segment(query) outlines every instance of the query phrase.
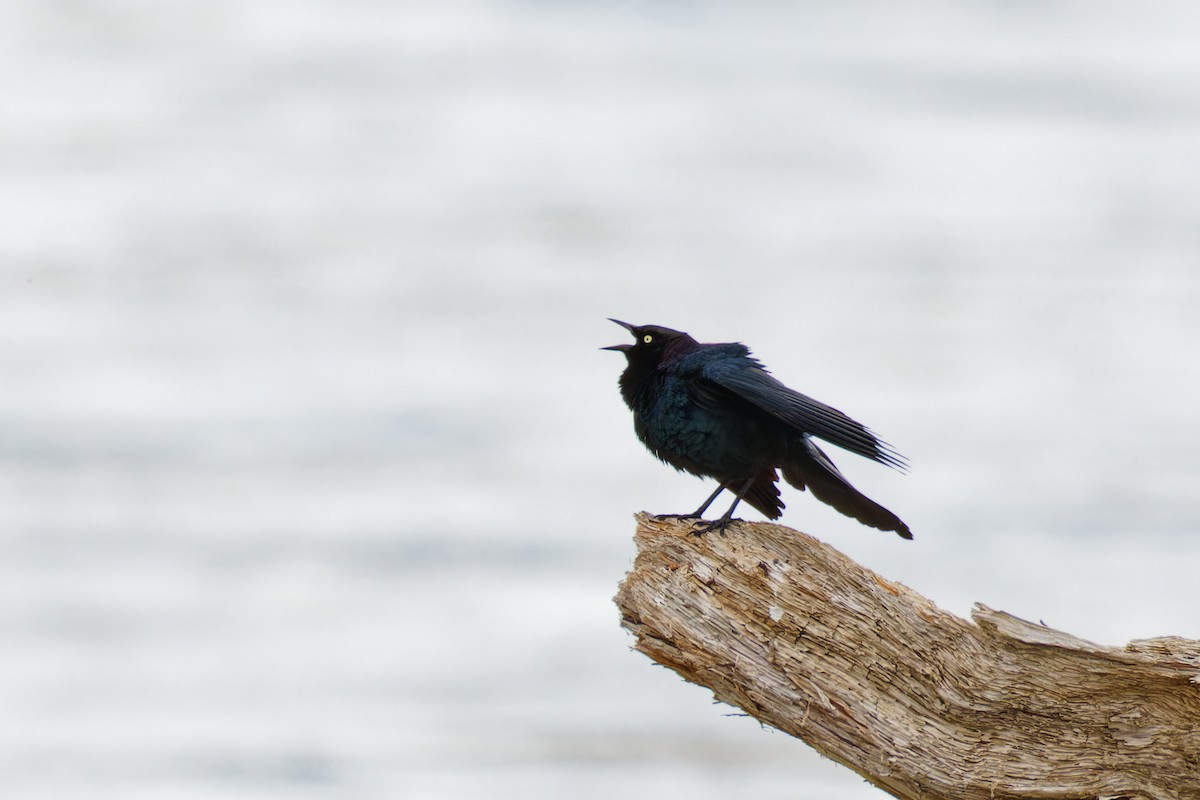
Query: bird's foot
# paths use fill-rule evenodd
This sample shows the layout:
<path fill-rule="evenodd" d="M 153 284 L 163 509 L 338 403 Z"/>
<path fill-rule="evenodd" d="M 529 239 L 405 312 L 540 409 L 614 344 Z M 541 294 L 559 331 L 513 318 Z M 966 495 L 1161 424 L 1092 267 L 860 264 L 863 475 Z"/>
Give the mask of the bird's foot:
<path fill-rule="evenodd" d="M 660 514 L 654 515 L 653 519 L 658 520 L 676 520 L 699 519 L 701 515 L 694 513 L 678 513 Z"/>
<path fill-rule="evenodd" d="M 729 517 L 722 517 L 715 520 L 705 521 L 700 519 L 693 527 L 692 533 L 696 536 L 700 536 L 711 531 L 722 533 L 734 522 L 739 521 Z"/>

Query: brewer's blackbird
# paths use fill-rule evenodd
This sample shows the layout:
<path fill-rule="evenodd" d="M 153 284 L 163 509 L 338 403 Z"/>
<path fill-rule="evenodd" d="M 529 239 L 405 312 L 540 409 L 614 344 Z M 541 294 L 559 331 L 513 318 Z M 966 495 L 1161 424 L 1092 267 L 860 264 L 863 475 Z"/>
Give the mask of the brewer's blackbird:
<path fill-rule="evenodd" d="M 903 471 L 906 467 L 905 459 L 861 424 L 836 409 L 790 389 L 772 377 L 741 343 L 698 343 L 689 334 L 656 325 L 636 326 L 612 319 L 633 334 L 637 342 L 601 348 L 623 352 L 628 363 L 618 382 L 622 397 L 632 411 L 636 435 L 656 457 L 680 470 L 719 481 L 716 491 L 692 514 L 662 515 L 699 520 L 696 533 L 726 528 L 738 503 L 743 499 L 771 519 L 779 518 L 784 507 L 777 484 L 779 470 L 787 482 L 798 489 L 810 488 L 816 498 L 866 525 L 912 539 L 910 529 L 897 516 L 856 490 L 812 440 L 814 436 L 854 453 Z M 720 492 L 727 489 L 737 494 L 728 511 L 716 521 L 704 522 L 701 517 Z"/>

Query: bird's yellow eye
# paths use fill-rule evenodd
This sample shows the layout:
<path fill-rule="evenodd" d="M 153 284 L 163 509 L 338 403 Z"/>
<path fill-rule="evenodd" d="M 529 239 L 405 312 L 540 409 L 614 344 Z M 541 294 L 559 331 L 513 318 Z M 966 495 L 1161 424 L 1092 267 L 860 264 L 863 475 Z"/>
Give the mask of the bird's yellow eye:
<path fill-rule="evenodd" d="M 646 344 L 650 344 L 653 340 L 653 336 L 652 336 L 648 334 L 643 336 L 643 342 Z"/>

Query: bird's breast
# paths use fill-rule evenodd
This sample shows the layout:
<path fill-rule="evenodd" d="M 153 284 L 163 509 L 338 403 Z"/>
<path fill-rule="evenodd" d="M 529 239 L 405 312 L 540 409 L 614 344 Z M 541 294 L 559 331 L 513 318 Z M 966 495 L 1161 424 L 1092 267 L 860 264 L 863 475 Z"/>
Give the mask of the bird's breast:
<path fill-rule="evenodd" d="M 657 457 L 679 469 L 703 476 L 714 476 L 723 480 L 750 477 L 765 467 L 777 463 L 784 447 L 781 433 L 766 418 L 740 409 L 698 402 L 684 381 L 669 379 L 634 409 L 635 430 L 639 438 Z"/>

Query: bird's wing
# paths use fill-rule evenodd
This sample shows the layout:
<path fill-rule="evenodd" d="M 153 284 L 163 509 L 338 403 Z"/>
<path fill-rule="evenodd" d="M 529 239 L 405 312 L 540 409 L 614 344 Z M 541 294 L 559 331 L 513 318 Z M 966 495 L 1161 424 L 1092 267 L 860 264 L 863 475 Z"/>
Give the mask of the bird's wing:
<path fill-rule="evenodd" d="M 746 358 L 724 360 L 706 365 L 700 371 L 698 378 L 701 391 L 716 393 L 727 392 L 749 403 L 799 431 L 808 433 L 849 451 L 901 470 L 907 467 L 905 459 L 863 425 L 838 410 L 787 387 L 767 372 L 754 360 Z"/>

